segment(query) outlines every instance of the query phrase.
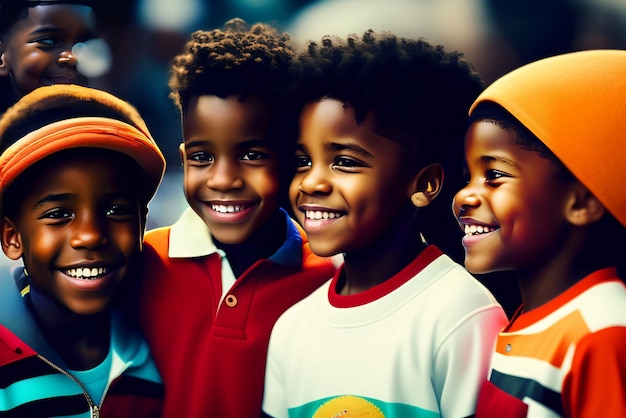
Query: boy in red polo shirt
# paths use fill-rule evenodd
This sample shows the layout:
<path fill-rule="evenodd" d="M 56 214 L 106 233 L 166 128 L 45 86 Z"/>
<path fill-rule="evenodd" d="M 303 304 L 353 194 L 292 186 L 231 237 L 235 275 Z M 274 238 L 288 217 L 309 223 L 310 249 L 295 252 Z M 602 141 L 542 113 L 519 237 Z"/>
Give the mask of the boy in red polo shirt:
<path fill-rule="evenodd" d="M 181 54 L 175 59 L 170 84 L 174 101 L 181 111 L 184 141 L 180 148 L 184 171 L 184 191 L 190 207 L 174 225 L 149 232 L 146 236 L 146 275 L 143 290 L 142 322 L 165 385 L 165 417 L 253 417 L 260 416 L 268 339 L 274 322 L 285 309 L 308 294 L 332 276 L 334 267 L 330 261 L 311 254 L 305 234 L 280 206 L 282 186 L 285 191 L 292 172 L 295 119 L 289 117 L 289 107 L 280 93 L 293 55 L 286 36 L 261 23 L 250 27 L 238 18 L 227 23 L 225 29 L 195 32 Z"/>

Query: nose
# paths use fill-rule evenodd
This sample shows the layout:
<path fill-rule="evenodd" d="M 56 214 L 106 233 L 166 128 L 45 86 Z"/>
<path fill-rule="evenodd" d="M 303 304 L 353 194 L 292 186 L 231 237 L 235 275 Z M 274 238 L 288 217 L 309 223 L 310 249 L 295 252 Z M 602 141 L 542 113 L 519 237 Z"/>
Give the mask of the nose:
<path fill-rule="evenodd" d="M 471 183 L 470 183 L 456 193 L 453 199 L 453 209 L 454 213 L 457 217 L 469 208 L 476 207 L 480 204 L 480 199 L 474 187 Z"/>
<path fill-rule="evenodd" d="M 217 161 L 209 168 L 209 176 L 207 180 L 207 186 L 210 188 L 221 191 L 226 191 L 236 189 L 241 189 L 244 185 L 244 181 L 237 167 L 237 165 L 227 160 L 223 160 Z"/>
<path fill-rule="evenodd" d="M 71 67 L 76 67 L 77 63 L 77 58 L 72 54 L 71 50 L 66 49 L 59 54 L 58 63 L 60 64 L 67 65 Z"/>
<path fill-rule="evenodd" d="M 329 181 L 329 175 L 320 168 L 316 168 L 315 166 L 311 166 L 307 171 L 298 175 L 297 173 L 293 181 L 299 181 L 298 190 L 306 194 L 328 194 L 332 189 L 331 181 Z"/>
<path fill-rule="evenodd" d="M 89 213 L 90 214 L 77 214 L 75 218 L 72 222 L 72 235 L 70 241 L 70 245 L 76 249 L 81 248 L 94 249 L 108 244 L 109 240 L 106 232 L 105 221 L 104 219 L 100 219 L 93 214 Z"/>

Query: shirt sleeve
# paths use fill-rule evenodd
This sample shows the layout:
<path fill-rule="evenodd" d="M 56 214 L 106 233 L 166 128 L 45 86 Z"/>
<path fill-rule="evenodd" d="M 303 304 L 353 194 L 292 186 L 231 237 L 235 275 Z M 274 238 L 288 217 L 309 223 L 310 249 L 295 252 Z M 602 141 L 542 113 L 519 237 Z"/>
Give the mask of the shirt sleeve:
<path fill-rule="evenodd" d="M 500 306 L 494 305 L 476 311 L 468 316 L 450 333 L 437 352 L 433 366 L 433 386 L 439 402 L 441 417 L 464 417 L 473 415 L 475 412 L 478 394 L 481 386 L 487 379 L 492 355 L 494 351 L 497 336 L 507 323 L 506 315 Z"/>
<path fill-rule="evenodd" d="M 590 334 L 581 340 L 577 345 L 570 370 L 564 380 L 562 393 L 565 415 L 572 418 L 609 417 L 623 416 L 626 409 L 626 327 L 615 326 Z"/>

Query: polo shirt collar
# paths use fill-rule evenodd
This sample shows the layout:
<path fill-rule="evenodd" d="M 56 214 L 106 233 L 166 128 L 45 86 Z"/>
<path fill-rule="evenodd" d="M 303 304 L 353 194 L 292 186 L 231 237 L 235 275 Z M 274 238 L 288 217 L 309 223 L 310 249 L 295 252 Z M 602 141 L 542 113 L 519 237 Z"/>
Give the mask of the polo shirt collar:
<path fill-rule="evenodd" d="M 169 258 L 187 258 L 202 257 L 217 253 L 222 253 L 217 247 L 214 242 L 207 226 L 200 216 L 190 208 L 186 208 L 178 220 L 172 226 L 170 230 L 170 240 L 168 254 Z M 284 216 L 287 227 L 287 235 L 285 240 L 279 249 L 269 257 L 269 260 L 282 265 L 298 267 L 302 266 L 302 245 L 303 239 L 300 230 L 286 212 L 283 208 L 279 209 Z"/>

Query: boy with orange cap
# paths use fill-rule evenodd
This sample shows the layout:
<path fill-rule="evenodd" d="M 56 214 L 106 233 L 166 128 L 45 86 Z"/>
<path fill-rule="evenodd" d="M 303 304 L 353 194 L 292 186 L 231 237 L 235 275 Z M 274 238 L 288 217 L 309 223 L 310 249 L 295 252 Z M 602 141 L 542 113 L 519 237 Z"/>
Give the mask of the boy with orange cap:
<path fill-rule="evenodd" d="M 466 159 L 471 181 L 455 196 L 454 211 L 464 232 L 465 268 L 474 273 L 509 270 L 515 271 L 523 303 L 498 338 L 488 381 L 481 387 L 476 417 L 617 417 L 626 414 L 626 288 L 623 283 L 626 239 L 626 197 L 618 182 L 626 176 L 624 133 L 626 122 L 626 50 L 592 50 L 559 55 L 528 64 L 502 77 L 486 89 L 470 108 L 470 124 L 465 139 Z"/>
<path fill-rule="evenodd" d="M 24 264 L 0 278 L 0 417 L 156 417 L 160 416 L 164 389 L 147 344 L 137 326 L 130 319 L 135 285 L 140 277 L 142 243 L 148 204 L 163 177 L 165 161 L 141 117 L 131 105 L 103 91 L 72 85 L 40 87 L 21 99 L 5 113 L 0 121 L 0 135 L 3 152 L 0 158 L 0 196 L 2 200 L 1 247 L 6 256 Z"/>

